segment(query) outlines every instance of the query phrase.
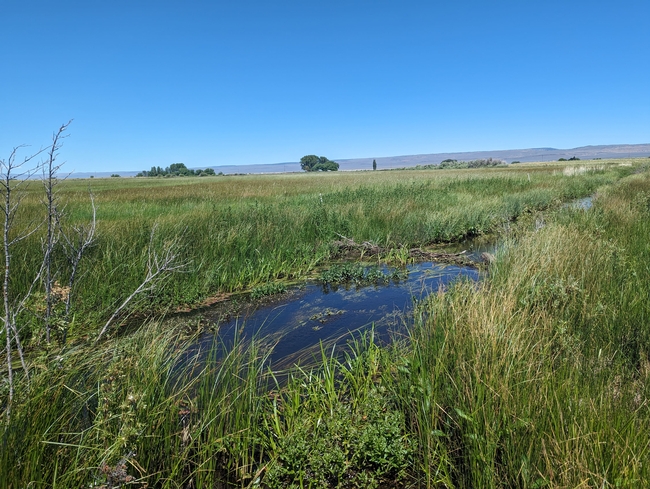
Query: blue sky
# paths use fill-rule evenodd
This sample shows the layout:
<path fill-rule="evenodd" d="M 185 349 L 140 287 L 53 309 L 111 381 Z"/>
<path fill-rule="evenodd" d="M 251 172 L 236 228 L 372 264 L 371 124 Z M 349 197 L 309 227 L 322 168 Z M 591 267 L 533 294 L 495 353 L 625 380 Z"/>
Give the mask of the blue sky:
<path fill-rule="evenodd" d="M 302 155 L 314 153 L 335 159 L 443 152 L 544 147 L 568 148 L 592 144 L 650 143 L 650 1 L 461 1 L 244 1 L 87 0 L 71 1 L 3 0 L 0 4 L 0 158 L 6 158 L 14 145 L 29 144 L 34 149 L 48 144 L 54 129 L 73 118 L 61 157 L 69 171 L 141 170 L 182 161 L 189 167 L 298 161 Z"/>

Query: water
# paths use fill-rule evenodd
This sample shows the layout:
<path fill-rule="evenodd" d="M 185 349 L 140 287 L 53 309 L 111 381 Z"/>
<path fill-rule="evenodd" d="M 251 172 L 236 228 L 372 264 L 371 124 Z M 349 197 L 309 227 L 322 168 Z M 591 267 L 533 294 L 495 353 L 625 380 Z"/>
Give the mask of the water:
<path fill-rule="evenodd" d="M 378 336 L 387 340 L 391 334 L 402 330 L 410 322 L 410 314 L 415 302 L 461 278 L 477 281 L 480 275 L 476 268 L 426 262 L 409 266 L 407 278 L 380 285 L 326 287 L 316 282 L 310 282 L 277 298 L 270 304 L 246 307 L 237 317 L 219 325 L 217 334 L 227 347 L 233 340 L 236 331 L 247 338 L 256 337 L 264 344 L 273 348 L 270 360 L 275 368 L 307 362 L 320 352 L 320 345 L 345 344 L 351 334 L 373 327 Z M 205 334 L 201 341 L 203 347 L 209 347 L 214 339 L 214 334 Z"/>
<path fill-rule="evenodd" d="M 372 328 L 379 337 L 388 341 L 392 333 L 403 332 L 412 320 L 411 313 L 415 302 L 461 278 L 479 281 L 479 272 L 476 268 L 428 262 L 408 266 L 406 279 L 380 285 L 359 287 L 351 286 L 325 287 L 317 282 L 309 282 L 276 298 L 270 304 L 246 306 L 235 318 L 221 322 L 215 309 L 211 318 L 217 327 L 217 337 L 227 349 L 232 344 L 236 333 L 246 338 L 255 337 L 267 347 L 272 347 L 270 358 L 275 369 L 299 363 L 309 362 L 320 353 L 320 345 L 344 345 L 352 334 Z M 444 251 L 453 253 L 468 250 L 465 256 L 475 261 L 488 260 L 497 253 L 498 245 L 492 238 L 476 239 L 446 247 Z M 586 197 L 564 204 L 571 209 L 587 210 L 592 207 L 592 197 Z M 206 333 L 198 346 L 204 351 L 209 350 L 215 339 L 214 333 Z"/>
<path fill-rule="evenodd" d="M 565 204 L 565 208 L 566 207 L 577 210 L 589 210 L 593 205 L 593 197 L 591 196 L 573 200 L 572 202 Z"/>
<path fill-rule="evenodd" d="M 456 244 L 450 244 L 445 246 L 444 251 L 448 253 L 463 253 L 465 257 L 475 262 L 480 262 L 485 261 L 485 252 L 493 256 L 497 254 L 500 244 L 495 240 L 493 236 L 483 236 L 479 237 L 471 238 Z"/>

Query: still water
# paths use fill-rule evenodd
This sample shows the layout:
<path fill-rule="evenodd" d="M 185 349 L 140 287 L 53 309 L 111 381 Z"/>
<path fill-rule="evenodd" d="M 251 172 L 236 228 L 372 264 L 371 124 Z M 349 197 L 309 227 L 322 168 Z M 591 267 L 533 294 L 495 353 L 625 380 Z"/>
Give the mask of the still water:
<path fill-rule="evenodd" d="M 376 285 L 359 286 L 349 285 L 330 286 L 317 282 L 309 282 L 274 299 L 272 303 L 245 307 L 237 316 L 219 324 L 217 330 L 218 340 L 227 349 L 233 340 L 235 333 L 246 338 L 256 337 L 263 345 L 273 347 L 270 359 L 275 369 L 309 361 L 320 352 L 320 345 L 345 344 L 352 334 L 373 327 L 376 334 L 388 341 L 390 334 L 405 330 L 411 320 L 411 312 L 415 302 L 459 279 L 477 281 L 480 273 L 476 268 L 427 262 L 407 266 L 403 278 Z M 202 336 L 201 345 L 207 350 L 214 341 L 215 337 L 213 333 Z M 390 269 L 384 268 L 384 273 L 390 273 Z"/>

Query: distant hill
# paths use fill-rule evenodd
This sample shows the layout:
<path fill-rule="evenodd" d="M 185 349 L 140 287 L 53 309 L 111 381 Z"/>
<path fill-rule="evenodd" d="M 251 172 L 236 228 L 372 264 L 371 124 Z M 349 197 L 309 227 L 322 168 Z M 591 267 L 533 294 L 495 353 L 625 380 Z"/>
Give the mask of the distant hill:
<path fill-rule="evenodd" d="M 587 146 L 570 149 L 542 148 L 469 152 L 443 153 L 369 158 L 349 159 L 345 160 L 337 159 L 341 170 L 348 170 L 371 169 L 373 158 L 377 161 L 377 169 L 387 169 L 439 163 L 446 159 L 465 160 L 485 159 L 489 158 L 506 160 L 509 164 L 513 161 L 526 162 L 555 161 L 561 158 L 567 159 L 574 156 L 582 159 L 607 158 L 644 157 L 650 156 L 650 144 L 637 144 L 633 145 L 611 145 Z"/>
<path fill-rule="evenodd" d="M 361 170 L 371 170 L 373 159 L 377 161 L 377 169 L 390 169 L 430 164 L 438 164 L 445 159 L 466 160 L 485 159 L 489 158 L 506 160 L 509 164 L 513 161 L 526 162 L 549 161 L 555 161 L 561 158 L 567 159 L 574 156 L 583 159 L 601 158 L 602 159 L 646 157 L 650 156 L 650 144 L 626 144 L 624 145 L 609 145 L 587 146 L 569 149 L 541 148 L 468 152 L 442 153 L 348 159 L 335 159 L 340 165 L 340 170 L 346 171 Z M 299 162 L 287 162 L 285 163 L 211 166 L 217 173 L 221 172 L 225 174 L 252 174 L 301 172 Z M 119 173 L 122 177 L 135 176 L 139 171 L 126 171 L 122 172 L 81 172 L 72 174 L 72 178 L 109 177 L 114 173 Z"/>

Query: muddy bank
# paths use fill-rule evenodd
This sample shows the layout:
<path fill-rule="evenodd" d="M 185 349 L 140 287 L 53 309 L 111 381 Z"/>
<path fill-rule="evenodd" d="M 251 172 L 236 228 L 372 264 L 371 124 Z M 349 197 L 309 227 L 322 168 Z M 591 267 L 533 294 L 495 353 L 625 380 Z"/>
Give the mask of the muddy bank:
<path fill-rule="evenodd" d="M 408 249 L 403 247 L 398 249 L 382 247 L 367 241 L 358 243 L 353 240 L 342 235 L 338 235 L 340 239 L 332 243 L 336 250 L 333 256 L 349 258 L 389 256 L 393 255 L 394 258 L 410 259 L 420 261 L 426 261 L 465 266 L 472 266 L 481 267 L 484 261 L 475 257 L 470 257 L 465 251 L 453 252 L 431 251 L 417 247 Z"/>

